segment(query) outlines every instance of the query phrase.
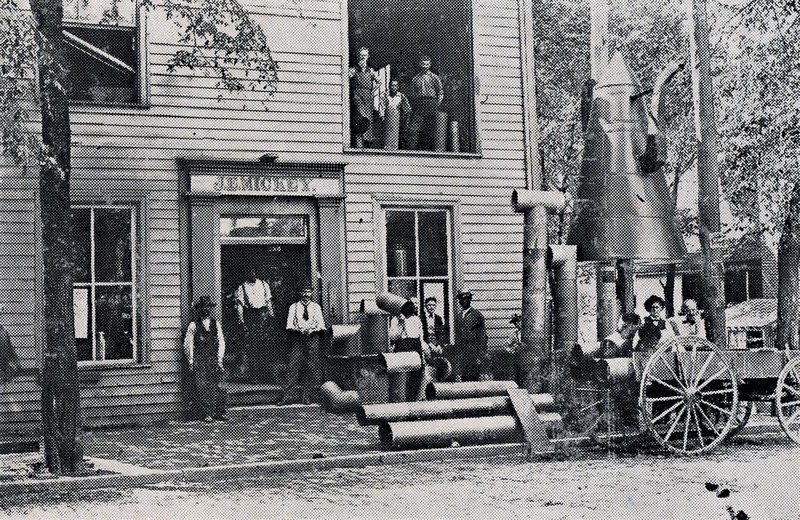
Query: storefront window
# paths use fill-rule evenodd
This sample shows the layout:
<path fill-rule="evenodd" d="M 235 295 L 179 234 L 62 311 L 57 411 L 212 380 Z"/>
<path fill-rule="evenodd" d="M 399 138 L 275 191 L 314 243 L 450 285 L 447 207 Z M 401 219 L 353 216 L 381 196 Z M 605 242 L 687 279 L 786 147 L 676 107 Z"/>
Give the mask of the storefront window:
<path fill-rule="evenodd" d="M 135 234 L 135 208 L 130 206 L 79 206 L 72 209 L 76 258 L 74 277 L 73 302 L 77 356 L 79 361 L 135 360 L 138 352 L 138 323 L 139 319 L 136 281 Z"/>
<path fill-rule="evenodd" d="M 451 267 L 449 211 L 443 210 L 425 210 L 387 209 L 385 213 L 386 221 L 386 260 L 388 291 L 408 298 L 417 297 L 422 305 L 426 298 L 433 296 L 437 299 L 438 305 L 437 311 L 448 321 L 450 305 Z"/>
<path fill-rule="evenodd" d="M 371 0 L 349 0 L 349 46 L 350 140 L 353 148 L 378 148 L 393 150 L 472 152 L 476 151 L 472 30 L 472 6 L 470 0 L 452 0 L 445 4 L 415 0 L 399 0 L 392 2 L 375 2 Z"/>

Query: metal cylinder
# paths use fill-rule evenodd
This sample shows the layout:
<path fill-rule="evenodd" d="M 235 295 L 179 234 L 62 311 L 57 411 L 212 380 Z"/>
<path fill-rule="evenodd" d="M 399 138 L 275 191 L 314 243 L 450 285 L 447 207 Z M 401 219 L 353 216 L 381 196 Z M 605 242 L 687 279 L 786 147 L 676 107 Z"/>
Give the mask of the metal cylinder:
<path fill-rule="evenodd" d="M 407 298 L 402 297 L 389 292 L 384 292 L 376 295 L 376 304 L 380 309 L 393 315 L 399 314 L 402 306 L 408 301 Z"/>
<path fill-rule="evenodd" d="M 361 342 L 360 324 L 335 324 L 330 326 L 331 350 L 346 356 L 355 356 L 360 355 L 362 351 Z"/>
<path fill-rule="evenodd" d="M 435 123 L 433 141 L 433 145 L 434 151 L 441 152 L 446 152 L 448 127 L 448 114 L 444 112 L 437 112 L 435 118 Z"/>
<path fill-rule="evenodd" d="M 386 449 L 450 447 L 456 442 L 462 445 L 473 444 L 485 444 L 522 441 L 522 434 L 517 425 L 517 420 L 514 416 L 504 415 L 498 416 L 446 419 L 426 421 L 396 422 L 382 423 L 379 427 L 379 435 L 381 446 Z"/>
<path fill-rule="evenodd" d="M 385 314 L 385 311 L 384 311 L 378 307 L 377 302 L 370 300 L 362 299 L 359 309 L 361 313 L 366 314 Z"/>
<path fill-rule="evenodd" d="M 566 206 L 567 199 L 564 193 L 556 191 L 540 191 L 524 189 L 512 190 L 512 206 L 515 212 L 524 212 L 537 207 L 542 207 L 546 210 L 552 210 L 557 211 L 562 209 Z"/>
<path fill-rule="evenodd" d="M 449 151 L 456 152 L 460 152 L 460 136 L 459 125 L 458 121 L 450 121 Z"/>
<path fill-rule="evenodd" d="M 598 339 L 602 339 L 614 333 L 617 328 L 618 315 L 616 285 L 616 261 L 602 261 L 598 263 L 597 276 L 597 329 Z"/>
<path fill-rule="evenodd" d="M 321 402 L 323 407 L 328 413 L 342 414 L 355 413 L 361 405 L 357 391 L 343 391 L 338 384 L 332 381 L 328 381 L 321 385 L 320 390 Z"/>
<path fill-rule="evenodd" d="M 356 415 L 360 425 L 375 425 L 385 422 L 393 422 L 467 417 L 478 417 L 494 415 L 513 415 L 514 411 L 510 398 L 502 396 L 491 396 L 475 398 L 444 400 L 365 405 L 358 408 Z M 551 394 L 532 394 L 531 399 L 535 406 L 538 414 L 556 411 L 555 402 Z"/>
<path fill-rule="evenodd" d="M 361 320 L 361 340 L 362 352 L 366 354 L 375 354 L 388 351 L 389 345 L 388 331 L 390 316 L 382 311 L 378 314 L 363 314 Z"/>
<path fill-rule="evenodd" d="M 554 279 L 553 297 L 556 317 L 555 344 L 555 349 L 568 349 L 577 343 L 579 330 L 577 273 L 577 247 L 569 245 L 551 245 L 550 249 L 552 253 L 552 264 L 554 272 Z"/>
<path fill-rule="evenodd" d="M 474 397 L 505 396 L 508 389 L 514 389 L 519 387 L 515 381 L 477 381 L 475 382 L 433 382 L 429 384 L 426 390 L 426 399 L 433 400 L 462 399 Z"/>
<path fill-rule="evenodd" d="M 408 250 L 404 249 L 397 249 L 392 253 L 394 254 L 395 270 L 395 276 L 406 276 L 410 274 L 409 255 Z"/>
<path fill-rule="evenodd" d="M 381 354 L 380 358 L 387 373 L 403 373 L 418 370 L 422 367 L 422 361 L 420 353 L 413 351 L 407 352 L 389 352 Z"/>

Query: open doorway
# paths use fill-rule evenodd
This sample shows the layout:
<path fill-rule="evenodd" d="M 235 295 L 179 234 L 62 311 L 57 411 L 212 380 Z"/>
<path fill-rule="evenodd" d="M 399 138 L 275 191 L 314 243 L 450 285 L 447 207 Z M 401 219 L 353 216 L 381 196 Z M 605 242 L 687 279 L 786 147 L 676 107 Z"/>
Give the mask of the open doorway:
<path fill-rule="evenodd" d="M 222 244 L 220 257 L 221 295 L 222 308 L 220 309 L 228 352 L 229 373 L 243 381 L 253 383 L 281 384 L 282 374 L 286 364 L 288 348 L 285 326 L 288 309 L 295 298 L 298 290 L 309 282 L 311 270 L 309 244 Z M 234 294 L 237 288 L 243 283 L 252 267 L 258 278 L 268 283 L 272 294 L 274 314 L 264 325 L 265 336 L 256 342 L 257 348 L 249 349 L 248 370 L 243 373 L 239 372 L 244 354 L 248 352 L 248 337 L 238 322 Z"/>

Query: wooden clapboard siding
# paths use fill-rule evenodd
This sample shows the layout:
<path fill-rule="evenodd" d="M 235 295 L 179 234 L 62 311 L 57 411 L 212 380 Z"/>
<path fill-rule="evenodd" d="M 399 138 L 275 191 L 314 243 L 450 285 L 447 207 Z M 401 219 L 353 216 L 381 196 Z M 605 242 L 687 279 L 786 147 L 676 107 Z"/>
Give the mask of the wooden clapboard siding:
<path fill-rule="evenodd" d="M 250 92 L 220 97 L 217 82 L 200 71 L 168 70 L 167 63 L 179 46 L 172 23 L 156 10 L 148 13 L 149 107 L 99 107 L 82 104 L 71 109 L 73 148 L 73 187 L 84 196 L 125 200 L 132 192 L 141 193 L 141 256 L 143 321 L 142 341 L 147 351 L 143 366 L 99 369 L 100 379 L 83 388 L 84 414 L 88 425 L 116 424 L 176 417 L 180 410 L 181 336 L 186 319 L 180 306 L 188 288 L 181 287 L 182 230 L 178 225 L 183 193 L 176 157 L 252 160 L 266 153 L 276 153 L 282 161 L 345 163 L 347 290 L 350 311 L 355 311 L 362 298 L 373 298 L 377 286 L 376 259 L 384 254 L 376 249 L 375 196 L 398 197 L 422 203 L 439 200 L 452 201 L 458 210 L 460 259 L 465 283 L 476 293 L 475 306 L 485 311 L 493 342 L 506 336 L 508 314 L 520 306 L 522 218 L 510 210 L 510 190 L 525 186 L 525 140 L 518 5 L 511 0 L 475 0 L 474 11 L 475 74 L 480 151 L 473 154 L 390 153 L 346 151 L 347 88 L 343 81 L 347 40 L 341 33 L 343 13 L 341 0 L 305 0 L 299 4 L 277 0 L 251 0 L 246 5 L 263 27 L 279 67 L 279 82 L 272 96 Z M 35 366 L 40 345 L 36 335 L 36 296 L 37 240 L 35 233 L 35 168 L 26 173 L 0 159 L 0 304 L 14 308 L 0 314 L 23 352 L 26 365 Z M 0 414 L 14 406 L 21 408 L 0 421 L 0 432 L 38 419 L 38 386 L 30 379 L 0 398 Z"/>

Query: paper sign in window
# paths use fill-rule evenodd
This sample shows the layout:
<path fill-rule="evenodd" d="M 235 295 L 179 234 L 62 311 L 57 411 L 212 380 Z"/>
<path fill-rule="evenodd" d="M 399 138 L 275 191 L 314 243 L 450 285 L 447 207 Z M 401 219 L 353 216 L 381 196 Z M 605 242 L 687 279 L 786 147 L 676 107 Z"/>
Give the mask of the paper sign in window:
<path fill-rule="evenodd" d="M 75 339 L 87 339 L 89 336 L 89 293 L 88 288 L 73 288 L 73 305 L 74 317 Z"/>

